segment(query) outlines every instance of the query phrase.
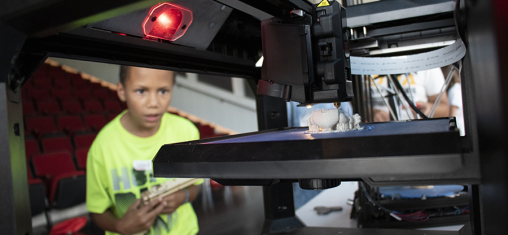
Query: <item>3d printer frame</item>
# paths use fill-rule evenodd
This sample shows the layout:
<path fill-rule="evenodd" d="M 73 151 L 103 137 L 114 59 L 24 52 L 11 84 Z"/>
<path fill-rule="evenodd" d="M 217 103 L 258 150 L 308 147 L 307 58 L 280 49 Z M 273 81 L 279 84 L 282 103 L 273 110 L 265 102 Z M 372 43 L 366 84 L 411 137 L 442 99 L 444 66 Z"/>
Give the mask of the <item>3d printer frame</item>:
<path fill-rule="evenodd" d="M 118 0 L 108 1 L 73 1 L 69 0 L 43 1 L 28 2 L 21 1 L 0 3 L 0 112 L 0 186 L 4 193 L 0 194 L 2 202 L 0 217 L 0 230 L 8 234 L 31 234 L 30 214 L 24 152 L 22 107 L 20 87 L 37 67 L 49 56 L 146 67 L 260 79 L 260 71 L 254 67 L 255 60 L 230 56 L 226 53 L 211 53 L 164 43 L 150 41 L 78 27 L 139 9 L 155 5 L 157 1 Z M 465 30 L 461 37 L 466 41 L 469 51 L 464 60 L 463 84 L 465 113 L 468 136 L 463 141 L 462 159 L 464 163 L 463 171 L 447 175 L 405 177 L 394 182 L 380 180 L 388 184 L 407 183 L 417 184 L 425 183 L 462 182 L 473 184 L 471 196 L 471 222 L 458 232 L 425 232 L 429 234 L 499 234 L 508 232 L 508 215 L 504 212 L 508 206 L 508 174 L 506 170 L 508 166 L 508 154 L 506 117 L 508 94 L 503 91 L 508 89 L 508 84 L 502 80 L 507 73 L 504 69 L 508 61 L 508 47 L 502 43 L 508 41 L 508 34 L 503 25 L 507 18 L 503 13 L 508 10 L 508 5 L 501 0 L 477 1 L 460 1 Z M 336 234 L 339 230 L 345 234 L 419 234 L 422 232 L 403 230 L 365 230 L 351 229 L 305 228 L 294 218 L 294 207 L 288 191 L 292 188 L 287 183 L 264 187 L 266 220 L 264 233 L 305 234 Z M 259 130 L 263 130 L 287 126 L 285 102 L 276 98 L 257 96 Z M 299 0 L 277 0 L 267 1 L 241 0 L 246 5 L 275 16 L 283 15 L 294 9 L 301 9 L 308 12 L 311 8 L 307 2 Z M 381 17 L 378 11 L 391 11 L 390 4 L 396 5 L 404 0 L 376 2 L 384 7 L 359 11 L 357 15 L 347 14 L 357 22 L 362 22 L 363 17 L 370 19 Z M 367 9 L 362 5 L 349 8 Z M 224 39 L 224 45 L 231 43 Z"/>

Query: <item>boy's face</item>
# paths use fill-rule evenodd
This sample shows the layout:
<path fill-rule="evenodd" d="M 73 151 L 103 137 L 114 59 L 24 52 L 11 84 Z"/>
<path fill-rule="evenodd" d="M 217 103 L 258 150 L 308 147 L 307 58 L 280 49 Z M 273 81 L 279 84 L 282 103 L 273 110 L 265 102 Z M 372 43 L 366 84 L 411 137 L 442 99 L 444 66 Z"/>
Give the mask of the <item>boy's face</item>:
<path fill-rule="evenodd" d="M 119 98 L 127 103 L 128 109 L 134 125 L 143 128 L 149 129 L 154 128 L 158 128 L 163 114 L 166 112 L 171 101 L 173 84 L 173 75 L 171 71 L 151 69 L 145 68 L 131 67 L 127 77 L 123 85 L 119 82 L 118 87 L 118 92 Z"/>

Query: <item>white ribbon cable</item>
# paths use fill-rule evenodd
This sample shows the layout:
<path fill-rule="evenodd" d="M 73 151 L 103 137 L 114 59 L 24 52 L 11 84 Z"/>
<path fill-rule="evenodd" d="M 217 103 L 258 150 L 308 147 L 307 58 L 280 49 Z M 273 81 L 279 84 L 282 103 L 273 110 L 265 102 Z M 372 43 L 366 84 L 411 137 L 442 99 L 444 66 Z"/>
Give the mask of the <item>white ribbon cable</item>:
<path fill-rule="evenodd" d="M 350 57 L 351 63 L 351 73 L 358 75 L 385 74 L 401 74 L 443 67 L 456 62 L 463 58 L 466 53 L 466 48 L 462 40 L 459 38 L 451 45 L 432 51 L 413 55 L 390 57 L 356 57 L 352 56 Z"/>

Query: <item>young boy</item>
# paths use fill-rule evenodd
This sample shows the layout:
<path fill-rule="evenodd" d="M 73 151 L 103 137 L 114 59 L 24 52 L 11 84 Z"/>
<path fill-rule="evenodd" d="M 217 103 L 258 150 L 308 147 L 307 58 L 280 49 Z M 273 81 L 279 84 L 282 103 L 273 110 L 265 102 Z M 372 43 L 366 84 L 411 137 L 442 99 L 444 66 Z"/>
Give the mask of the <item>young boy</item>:
<path fill-rule="evenodd" d="M 89 151 L 87 163 L 87 208 L 91 213 L 93 221 L 108 234 L 132 234 L 143 233 L 156 235 L 163 234 L 179 235 L 190 234 L 196 234 L 198 230 L 197 218 L 193 209 L 189 202 L 193 201 L 197 196 L 198 188 L 194 185 L 154 202 L 147 206 L 142 206 L 139 199 L 140 193 L 152 186 L 166 182 L 165 178 L 154 178 L 151 167 L 151 160 L 163 144 L 194 140 L 199 138 L 199 133 L 196 127 L 187 119 L 167 113 L 167 108 L 170 104 L 174 82 L 173 72 L 169 71 L 122 66 L 118 86 L 118 97 L 127 104 L 128 109 L 120 114 L 103 128 L 98 134 Z"/>

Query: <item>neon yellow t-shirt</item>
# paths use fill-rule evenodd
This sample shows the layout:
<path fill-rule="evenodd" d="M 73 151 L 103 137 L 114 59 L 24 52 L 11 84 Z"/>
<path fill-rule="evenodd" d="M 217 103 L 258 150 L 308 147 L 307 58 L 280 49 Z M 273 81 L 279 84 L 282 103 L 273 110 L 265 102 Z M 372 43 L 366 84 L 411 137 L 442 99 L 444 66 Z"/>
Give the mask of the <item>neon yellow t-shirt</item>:
<path fill-rule="evenodd" d="M 131 204 L 140 197 L 140 192 L 144 191 L 149 187 L 165 182 L 167 178 L 154 178 L 151 170 L 134 170 L 133 165 L 134 160 L 152 160 L 162 145 L 199 139 L 199 133 L 196 127 L 187 119 L 167 113 L 163 115 L 159 129 L 153 136 L 144 138 L 133 135 L 122 126 L 119 119 L 127 112 L 124 111 L 102 129 L 97 136 L 88 153 L 87 168 L 87 209 L 93 213 L 101 213 L 111 208 L 117 217 L 121 218 Z M 190 203 L 186 203 L 169 215 L 159 215 L 148 234 L 155 235 L 179 235 L 196 234 L 198 230 L 197 218 Z M 110 231 L 105 234 L 115 234 Z"/>

